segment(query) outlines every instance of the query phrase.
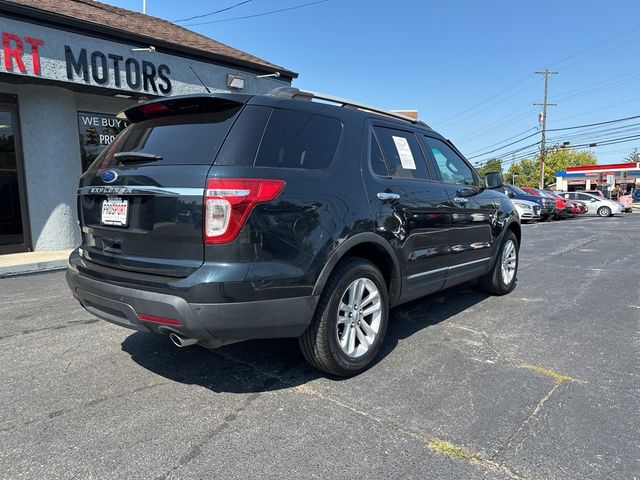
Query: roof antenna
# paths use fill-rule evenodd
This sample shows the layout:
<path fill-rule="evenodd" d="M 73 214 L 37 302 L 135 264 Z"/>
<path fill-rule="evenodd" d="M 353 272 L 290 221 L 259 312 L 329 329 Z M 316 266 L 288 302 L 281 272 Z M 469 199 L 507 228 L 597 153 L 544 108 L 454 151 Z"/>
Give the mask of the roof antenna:
<path fill-rule="evenodd" d="M 210 89 L 207 86 L 190 64 L 189 67 L 203 86 L 207 92 L 207 93 L 211 93 Z"/>

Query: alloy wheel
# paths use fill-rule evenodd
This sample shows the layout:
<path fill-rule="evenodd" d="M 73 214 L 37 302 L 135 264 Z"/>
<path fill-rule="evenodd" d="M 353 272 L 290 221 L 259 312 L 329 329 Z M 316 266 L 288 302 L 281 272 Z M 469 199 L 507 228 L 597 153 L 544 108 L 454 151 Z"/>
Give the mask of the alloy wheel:
<path fill-rule="evenodd" d="M 515 275 L 517 264 L 517 250 L 515 244 L 512 240 L 508 240 L 505 244 L 503 250 L 501 261 L 501 271 L 502 279 L 505 285 L 510 285 Z"/>
<path fill-rule="evenodd" d="M 348 356 L 354 358 L 360 357 L 368 352 L 375 341 L 380 329 L 382 314 L 382 307 L 380 293 L 374 282 L 368 278 L 362 277 L 353 281 L 342 294 L 338 308 L 337 317 L 336 332 L 338 343 L 342 351 Z"/>

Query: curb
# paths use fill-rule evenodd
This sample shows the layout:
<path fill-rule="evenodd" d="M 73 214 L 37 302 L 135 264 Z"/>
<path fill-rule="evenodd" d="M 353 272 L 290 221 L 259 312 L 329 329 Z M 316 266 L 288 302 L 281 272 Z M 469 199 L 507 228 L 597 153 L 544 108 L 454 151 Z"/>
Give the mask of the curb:
<path fill-rule="evenodd" d="M 0 278 L 5 278 L 9 277 L 29 274 L 63 270 L 67 268 L 67 258 L 59 260 L 45 261 L 40 262 L 23 264 L 6 266 L 0 267 Z"/>

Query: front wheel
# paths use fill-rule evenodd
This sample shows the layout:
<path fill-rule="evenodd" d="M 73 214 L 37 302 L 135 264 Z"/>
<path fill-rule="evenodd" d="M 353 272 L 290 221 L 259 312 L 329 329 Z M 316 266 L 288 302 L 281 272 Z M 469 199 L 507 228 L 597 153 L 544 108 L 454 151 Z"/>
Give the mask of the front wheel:
<path fill-rule="evenodd" d="M 331 374 L 339 376 L 348 376 L 357 374 L 364 371 L 379 351 L 385 335 L 388 321 L 389 304 L 386 282 L 378 268 L 369 261 L 358 258 L 345 258 L 339 263 L 331 275 L 320 298 L 311 324 L 299 339 L 300 348 L 306 360 L 314 367 Z"/>
<path fill-rule="evenodd" d="M 516 283 L 516 277 L 519 260 L 519 248 L 517 239 L 514 233 L 509 230 L 505 235 L 499 251 L 498 256 L 491 271 L 480 278 L 480 286 L 489 293 L 495 295 L 504 295 L 511 292 L 514 288 Z"/>
<path fill-rule="evenodd" d="M 611 216 L 611 210 L 609 207 L 603 206 L 604 207 L 600 207 L 597 211 L 597 214 L 601 217 L 607 217 Z"/>

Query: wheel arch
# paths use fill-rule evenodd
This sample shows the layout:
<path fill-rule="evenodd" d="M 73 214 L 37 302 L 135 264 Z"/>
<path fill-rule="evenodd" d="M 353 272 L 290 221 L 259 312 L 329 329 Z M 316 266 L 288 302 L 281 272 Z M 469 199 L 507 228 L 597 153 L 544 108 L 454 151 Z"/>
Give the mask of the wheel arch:
<path fill-rule="evenodd" d="M 507 230 L 509 230 L 513 231 L 514 235 L 515 235 L 518 242 L 518 248 L 520 247 L 521 243 L 521 227 L 520 223 L 516 221 L 512 221 L 507 227 Z"/>
<path fill-rule="evenodd" d="M 381 272 L 387 283 L 390 304 L 392 305 L 400 298 L 400 266 L 396 254 L 387 240 L 376 234 L 369 232 L 363 232 L 349 238 L 336 248 L 329 258 L 321 272 L 314 286 L 313 295 L 321 294 L 331 274 L 340 260 L 346 256 L 361 258 L 372 262 Z"/>

